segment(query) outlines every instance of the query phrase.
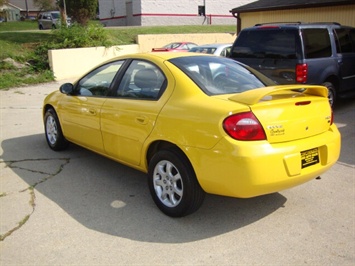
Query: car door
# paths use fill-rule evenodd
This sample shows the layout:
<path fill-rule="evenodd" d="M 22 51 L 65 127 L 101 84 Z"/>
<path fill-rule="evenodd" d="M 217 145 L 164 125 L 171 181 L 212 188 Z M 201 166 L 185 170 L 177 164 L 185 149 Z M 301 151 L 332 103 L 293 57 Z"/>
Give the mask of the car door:
<path fill-rule="evenodd" d="M 124 61 L 115 61 L 104 65 L 94 70 L 79 80 L 75 88 L 75 95 L 68 95 L 59 105 L 64 134 L 68 140 L 101 153 L 104 151 L 102 138 L 100 121 L 101 117 L 101 107 L 107 99 L 111 84 L 116 74 L 122 65 Z"/>
<path fill-rule="evenodd" d="M 338 60 L 340 71 L 341 86 L 340 91 L 343 91 L 355 89 L 355 29 L 346 29 L 342 28 L 340 29 L 336 29 L 334 34 L 337 38 L 337 48 Z"/>
<path fill-rule="evenodd" d="M 166 78 L 162 71 L 155 65 L 149 62 L 141 60 L 132 60 L 125 72 L 116 90 L 114 98 L 107 99 L 103 104 L 101 116 L 101 125 L 105 152 L 110 156 L 132 165 L 140 165 L 141 152 L 143 144 L 153 129 L 158 114 L 164 103 L 162 95 L 167 83 Z"/>
<path fill-rule="evenodd" d="M 51 29 L 52 27 L 52 23 L 51 14 L 49 13 L 45 13 L 43 16 L 43 22 L 42 22 L 44 30 L 45 29 Z"/>

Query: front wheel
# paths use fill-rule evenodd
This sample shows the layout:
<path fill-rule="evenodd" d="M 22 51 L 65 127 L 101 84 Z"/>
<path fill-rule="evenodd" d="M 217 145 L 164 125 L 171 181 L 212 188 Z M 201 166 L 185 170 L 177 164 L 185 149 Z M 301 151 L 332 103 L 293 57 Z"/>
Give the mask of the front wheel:
<path fill-rule="evenodd" d="M 46 111 L 44 118 L 45 132 L 46 139 L 48 144 L 50 148 L 56 151 L 63 150 L 67 147 L 69 143 L 65 138 L 62 132 L 62 130 L 56 112 L 51 108 Z"/>
<path fill-rule="evenodd" d="M 148 177 L 148 184 L 152 198 L 159 209 L 165 214 L 172 217 L 182 217 L 194 212 L 202 205 L 205 195 L 197 180 L 194 172 L 187 158 L 178 151 L 168 150 L 162 150 L 155 154 L 149 164 Z"/>

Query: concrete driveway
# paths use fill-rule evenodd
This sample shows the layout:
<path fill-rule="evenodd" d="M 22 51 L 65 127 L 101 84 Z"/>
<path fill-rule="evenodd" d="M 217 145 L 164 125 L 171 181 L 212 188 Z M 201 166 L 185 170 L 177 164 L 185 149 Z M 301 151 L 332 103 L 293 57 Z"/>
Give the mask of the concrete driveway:
<path fill-rule="evenodd" d="M 295 188 L 270 195 L 245 200 L 208 195 L 201 209 L 194 214 L 184 218 L 172 219 L 162 214 L 156 207 L 150 197 L 144 174 L 114 162 L 74 145 L 64 152 L 53 152 L 48 148 L 44 137 L 41 112 L 42 101 L 45 95 L 58 88 L 61 81 L 0 92 L 1 155 L 0 160 L 0 265 L 202 265 L 355 265 L 355 99 L 344 102 L 335 111 L 335 120 L 342 134 L 342 152 L 338 163 L 322 177 Z"/>

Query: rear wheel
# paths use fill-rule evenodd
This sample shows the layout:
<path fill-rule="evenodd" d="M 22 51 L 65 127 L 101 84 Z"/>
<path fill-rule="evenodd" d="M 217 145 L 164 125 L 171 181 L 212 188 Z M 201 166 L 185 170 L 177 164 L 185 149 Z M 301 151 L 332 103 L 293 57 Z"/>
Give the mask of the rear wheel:
<path fill-rule="evenodd" d="M 155 154 L 149 164 L 148 177 L 148 183 L 151 195 L 158 208 L 165 214 L 172 217 L 182 217 L 194 212 L 202 205 L 205 195 L 197 180 L 191 165 L 185 156 L 181 152 L 173 150 L 162 150 Z"/>
<path fill-rule="evenodd" d="M 67 147 L 69 143 L 65 138 L 62 132 L 62 131 L 56 112 L 51 108 L 46 111 L 44 118 L 45 132 L 46 139 L 48 144 L 50 148 L 56 151 L 63 150 Z"/>
<path fill-rule="evenodd" d="M 323 86 L 327 87 L 328 91 L 328 97 L 330 105 L 333 107 L 335 103 L 336 99 L 336 94 L 335 85 L 334 87 L 333 83 L 329 82 L 325 82 L 324 81 Z"/>

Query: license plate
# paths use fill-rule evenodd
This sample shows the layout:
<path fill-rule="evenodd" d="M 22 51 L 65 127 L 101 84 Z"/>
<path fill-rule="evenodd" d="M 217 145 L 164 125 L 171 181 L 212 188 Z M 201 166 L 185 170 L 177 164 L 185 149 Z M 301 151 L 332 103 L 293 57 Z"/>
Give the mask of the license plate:
<path fill-rule="evenodd" d="M 319 163 L 319 157 L 318 148 L 313 148 L 315 149 L 312 149 L 304 151 L 301 152 L 301 159 L 302 169 L 315 164 Z"/>

